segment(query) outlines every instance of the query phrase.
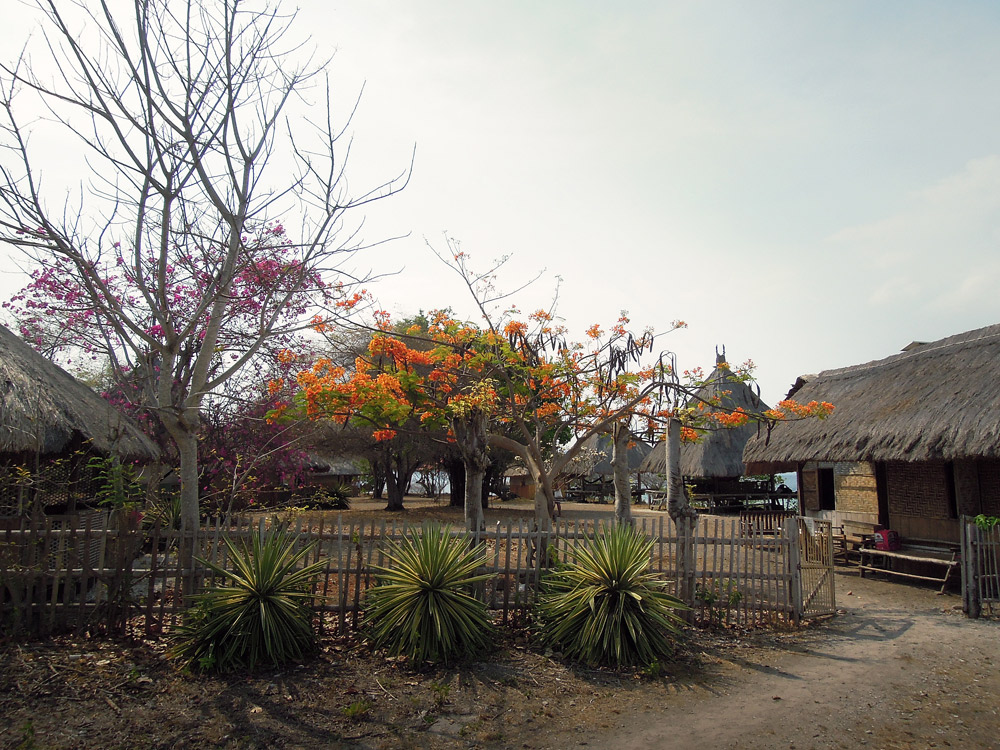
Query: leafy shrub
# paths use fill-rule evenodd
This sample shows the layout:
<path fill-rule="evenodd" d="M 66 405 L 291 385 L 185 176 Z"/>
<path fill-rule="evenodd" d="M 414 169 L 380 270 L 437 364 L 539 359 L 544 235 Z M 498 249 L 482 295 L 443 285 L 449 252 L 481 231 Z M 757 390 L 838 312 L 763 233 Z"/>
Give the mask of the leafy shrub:
<path fill-rule="evenodd" d="M 682 602 L 664 591 L 666 584 L 648 570 L 652 542 L 628 525 L 615 525 L 598 533 L 594 538 L 572 548 L 568 562 L 559 566 L 545 577 L 536 610 L 536 635 L 542 645 L 559 649 L 569 658 L 591 665 L 631 666 L 648 665 L 671 655 L 680 624 L 677 611 L 685 608 Z"/>
<path fill-rule="evenodd" d="M 472 595 L 472 586 L 490 576 L 476 574 L 476 569 L 485 564 L 486 554 L 483 545 L 470 549 L 465 537 L 452 538 L 446 528 L 436 524 L 427 524 L 419 535 L 412 530 L 400 544 L 392 544 L 386 553 L 391 565 L 378 568 L 378 584 L 366 593 L 365 620 L 367 633 L 376 647 L 385 648 L 393 655 L 406 655 L 416 661 L 448 661 L 456 657 L 471 655 L 485 648 L 492 640 L 492 630 L 485 604 Z"/>
<path fill-rule="evenodd" d="M 277 665 L 300 657 L 315 648 L 315 634 L 312 627 L 311 587 L 324 561 L 300 568 L 299 564 L 311 549 L 311 544 L 295 551 L 295 537 L 282 527 L 274 527 L 264 535 L 254 532 L 249 548 L 245 543 L 239 547 L 227 538 L 223 540 L 229 552 L 231 571 L 207 561 L 198 561 L 229 581 L 231 585 L 211 588 L 196 597 L 197 601 L 180 630 L 171 654 L 192 668 L 225 670 L 237 667 L 253 668 L 261 662 Z"/>
<path fill-rule="evenodd" d="M 337 487 L 321 488 L 307 497 L 296 498 L 293 502 L 298 506 L 310 510 L 350 510 L 350 504 L 349 498 L 353 491 L 352 486 L 344 484 Z"/>
<path fill-rule="evenodd" d="M 116 509 L 132 509 L 141 504 L 144 491 L 138 480 L 135 464 L 124 463 L 116 456 L 105 457 L 101 456 L 92 456 L 86 465 L 93 471 L 95 479 L 99 484 L 96 494 L 98 504 Z"/>
<path fill-rule="evenodd" d="M 157 498 L 150 501 L 144 509 L 143 526 L 148 530 L 158 527 L 162 530 L 180 530 L 182 523 L 182 505 L 179 493 L 161 493 Z"/>
<path fill-rule="evenodd" d="M 974 522 L 979 529 L 988 530 L 1000 525 L 1000 517 L 994 516 L 990 516 L 983 514 L 979 514 L 974 518 Z"/>

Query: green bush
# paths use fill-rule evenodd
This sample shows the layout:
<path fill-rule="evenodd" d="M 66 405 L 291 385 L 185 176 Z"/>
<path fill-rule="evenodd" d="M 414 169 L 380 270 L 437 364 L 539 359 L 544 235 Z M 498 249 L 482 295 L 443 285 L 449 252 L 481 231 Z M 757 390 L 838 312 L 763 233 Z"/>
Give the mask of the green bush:
<path fill-rule="evenodd" d="M 292 504 L 298 507 L 308 510 L 350 510 L 350 496 L 352 489 L 350 485 L 345 484 L 336 487 L 320 488 L 310 495 L 293 497 Z"/>
<path fill-rule="evenodd" d="M 412 529 L 400 544 L 392 544 L 386 553 L 391 566 L 378 568 L 377 585 L 367 592 L 365 614 L 366 632 L 376 647 L 387 649 L 392 655 L 405 655 L 416 661 L 442 661 L 447 663 L 453 658 L 471 655 L 483 649 L 492 642 L 492 630 L 485 604 L 472 595 L 472 585 L 490 576 L 475 574 L 478 567 L 485 565 L 485 548 L 481 545 L 471 550 L 465 537 L 452 538 L 445 527 L 428 523 L 418 535 Z"/>
<path fill-rule="evenodd" d="M 177 636 L 171 654 L 192 668 L 204 670 L 226 670 L 238 667 L 254 668 L 261 663 L 279 664 L 299 658 L 315 648 L 315 635 L 312 625 L 311 586 L 326 561 L 298 567 L 313 546 L 307 546 L 295 551 L 295 537 L 282 527 L 274 527 L 265 534 L 254 533 L 249 548 L 245 543 L 239 547 L 227 538 L 223 540 L 229 551 L 231 571 L 204 560 L 198 561 L 228 580 L 230 585 L 211 588 L 196 597 L 197 603 L 189 612 Z"/>
<path fill-rule="evenodd" d="M 665 592 L 665 583 L 648 570 L 652 542 L 628 525 L 616 525 L 599 533 L 584 544 L 574 546 L 569 555 L 569 562 L 562 564 L 544 578 L 542 590 L 536 609 L 536 636 L 542 645 L 560 650 L 569 658 L 589 665 L 632 666 L 647 666 L 671 655 L 680 625 L 678 611 L 685 608 L 682 602 Z"/>

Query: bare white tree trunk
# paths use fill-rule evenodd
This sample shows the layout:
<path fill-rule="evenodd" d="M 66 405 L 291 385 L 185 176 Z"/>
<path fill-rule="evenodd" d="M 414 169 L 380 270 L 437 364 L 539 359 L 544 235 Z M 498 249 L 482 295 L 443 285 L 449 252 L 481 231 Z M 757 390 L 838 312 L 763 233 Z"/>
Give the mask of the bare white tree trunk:
<path fill-rule="evenodd" d="M 632 523 L 632 514 L 631 491 L 628 462 L 628 445 L 631 434 L 626 422 L 615 422 L 612 435 L 613 439 L 612 460 L 615 496 L 615 518 L 618 523 Z"/>
<path fill-rule="evenodd" d="M 677 561 L 678 571 L 678 598 L 690 605 L 694 603 L 695 571 L 695 559 L 693 547 L 697 513 L 690 505 L 683 483 L 680 467 L 681 425 L 678 420 L 671 418 L 667 422 L 666 457 L 667 479 L 667 500 L 668 512 L 675 525 L 678 535 Z"/>

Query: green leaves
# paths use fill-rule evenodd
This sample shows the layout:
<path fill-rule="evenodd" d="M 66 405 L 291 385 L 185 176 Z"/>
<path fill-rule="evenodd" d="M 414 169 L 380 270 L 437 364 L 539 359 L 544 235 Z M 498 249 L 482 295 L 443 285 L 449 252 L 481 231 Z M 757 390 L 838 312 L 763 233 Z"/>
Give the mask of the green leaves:
<path fill-rule="evenodd" d="M 602 531 L 584 545 L 576 545 L 570 554 L 571 562 L 561 566 L 546 577 L 536 611 L 537 636 L 542 645 L 560 649 L 569 658 L 591 665 L 631 666 L 651 664 L 671 654 L 680 623 L 677 611 L 685 608 L 681 602 L 664 591 L 666 583 L 647 570 L 652 543 L 629 525 L 617 525 Z"/>
<path fill-rule="evenodd" d="M 366 628 L 374 646 L 387 649 L 393 655 L 406 655 L 415 661 L 449 661 L 454 658 L 473 654 L 483 649 L 491 642 L 493 634 L 485 604 L 472 596 L 472 585 L 490 576 L 475 573 L 485 562 L 485 550 L 481 545 L 471 550 L 465 537 L 452 538 L 447 528 L 428 523 L 419 534 L 412 532 L 398 545 L 392 545 L 386 554 L 392 566 L 378 568 L 378 584 L 367 592 L 365 618 Z"/>
<path fill-rule="evenodd" d="M 300 563 L 313 547 L 307 546 L 295 551 L 295 537 L 280 527 L 274 527 L 264 535 L 253 534 L 250 548 L 237 546 L 226 537 L 224 542 L 229 551 L 232 570 L 226 570 L 208 561 L 198 561 L 230 581 L 232 585 L 213 588 L 197 596 L 197 604 L 191 609 L 171 651 L 172 656 L 195 668 L 225 670 L 237 667 L 253 668 L 261 662 L 277 665 L 300 657 L 315 647 L 315 636 L 312 626 L 312 585 L 325 560 L 299 568 Z"/>

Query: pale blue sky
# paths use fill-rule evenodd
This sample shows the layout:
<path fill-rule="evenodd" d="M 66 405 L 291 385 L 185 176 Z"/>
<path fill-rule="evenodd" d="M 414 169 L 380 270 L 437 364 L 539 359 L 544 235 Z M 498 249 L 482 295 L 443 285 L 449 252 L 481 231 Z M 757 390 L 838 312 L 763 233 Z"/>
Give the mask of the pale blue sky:
<path fill-rule="evenodd" d="M 406 192 L 367 211 L 366 238 L 411 234 L 371 252 L 361 263 L 377 270 L 406 269 L 374 287 L 386 308 L 403 313 L 445 305 L 464 310 L 463 293 L 423 245 L 448 232 L 482 263 L 509 252 L 509 285 L 546 268 L 547 276 L 519 300 L 527 310 L 547 304 L 555 274 L 563 277 L 560 310 L 575 332 L 629 310 L 635 324 L 663 328 L 679 317 L 690 325 L 664 342 L 680 353 L 682 366 L 712 365 L 715 345 L 725 345 L 732 360 L 755 359 L 765 399 L 778 400 L 798 374 L 885 357 L 915 339 L 932 339 L 1000 321 L 1000 3 L 909 2 L 450 2 L 304 0 L 300 18 L 320 49 L 337 49 L 330 72 L 346 107 L 363 82 L 366 90 L 353 125 L 352 184 L 365 185 L 404 168 L 416 143 L 417 165 Z M 0 40 L 8 51 L 22 29 L 9 23 Z"/>

